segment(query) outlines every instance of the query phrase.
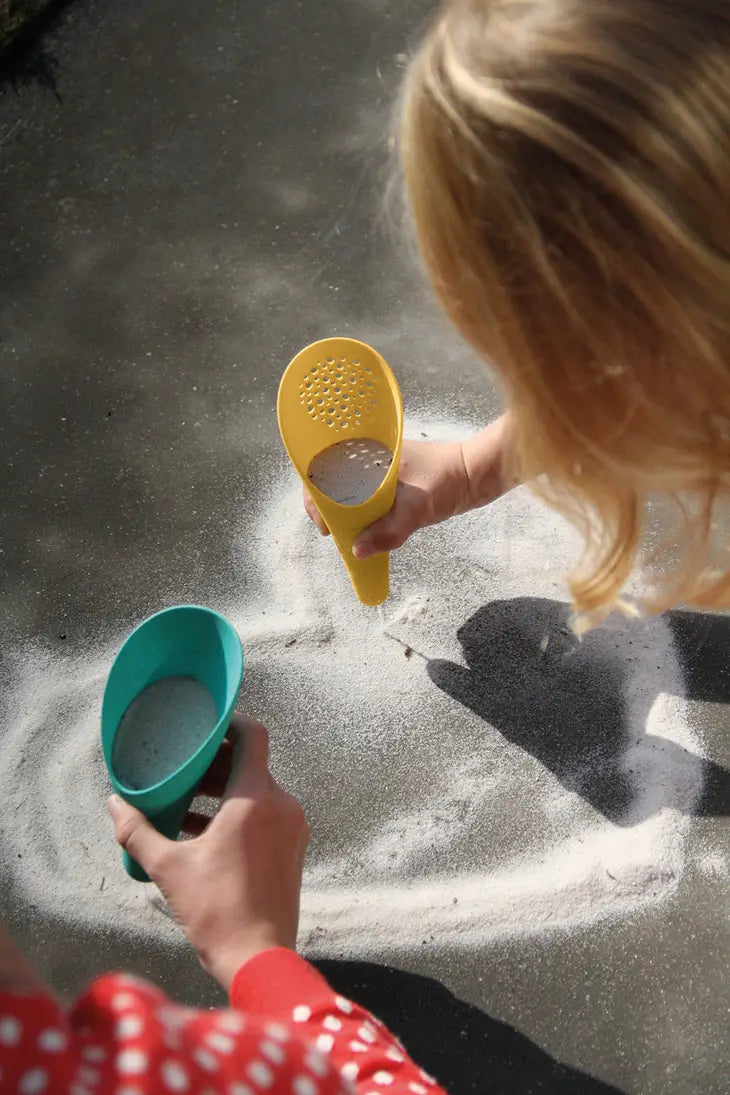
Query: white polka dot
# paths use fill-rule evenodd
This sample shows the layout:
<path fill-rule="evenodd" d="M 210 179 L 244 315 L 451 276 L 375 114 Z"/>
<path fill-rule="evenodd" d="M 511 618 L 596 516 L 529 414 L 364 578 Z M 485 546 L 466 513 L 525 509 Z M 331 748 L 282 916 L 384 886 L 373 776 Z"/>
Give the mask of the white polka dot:
<path fill-rule="evenodd" d="M 116 1095 L 144 1095 L 141 1088 L 136 1087 L 125 1086 L 116 1090 Z"/>
<path fill-rule="evenodd" d="M 214 1050 L 222 1054 L 231 1054 L 235 1047 L 235 1042 L 231 1035 L 215 1031 L 212 1031 L 206 1035 L 205 1039 L 206 1043 Z"/>
<path fill-rule="evenodd" d="M 267 1035 L 271 1038 L 282 1043 L 288 1042 L 290 1038 L 290 1034 L 286 1027 L 278 1023 L 269 1023 L 265 1028 Z"/>
<path fill-rule="evenodd" d="M 357 1079 L 359 1072 L 359 1066 L 354 1062 L 347 1062 L 341 1069 L 341 1074 L 345 1079 L 352 1080 Z"/>
<path fill-rule="evenodd" d="M 118 1039 L 123 1040 L 131 1039 L 140 1035 L 143 1029 L 143 1023 L 141 1018 L 136 1015 L 126 1015 L 116 1023 L 115 1030 L 115 1034 Z"/>
<path fill-rule="evenodd" d="M 59 1052 L 66 1048 L 67 1042 L 66 1036 L 62 1031 L 52 1028 L 47 1028 L 41 1032 L 38 1038 L 38 1048 L 42 1051 L 52 1053 Z"/>
<path fill-rule="evenodd" d="M 317 1049 L 310 1049 L 304 1059 L 304 1064 L 311 1072 L 320 1077 L 325 1076 L 330 1068 L 324 1055 Z"/>
<path fill-rule="evenodd" d="M 397 1048 L 392 1046 L 387 1049 L 385 1055 L 391 1060 L 397 1063 L 403 1063 L 405 1059 L 404 1054 Z"/>
<path fill-rule="evenodd" d="M 79 1071 L 77 1077 L 83 1084 L 92 1085 L 97 1084 L 101 1076 L 97 1070 L 87 1067 L 82 1067 Z"/>
<path fill-rule="evenodd" d="M 356 1041 L 351 1041 L 350 1044 L 350 1048 L 353 1052 L 358 1053 L 364 1053 L 368 1051 L 368 1047 L 366 1044 Z"/>
<path fill-rule="evenodd" d="M 323 1053 L 330 1053 L 334 1045 L 335 1039 L 331 1034 L 320 1034 L 316 1039 L 315 1044 L 318 1050 Z"/>
<path fill-rule="evenodd" d="M 84 1060 L 93 1063 L 99 1063 L 104 1061 L 107 1055 L 105 1050 L 103 1048 L 95 1046 L 90 1046 L 83 1049 L 81 1055 Z"/>
<path fill-rule="evenodd" d="M 409 1085 L 409 1090 L 415 1094 L 413 1095 L 427 1095 L 427 1089 L 422 1085 L 418 1083 L 412 1082 Z"/>
<path fill-rule="evenodd" d="M 323 1020 L 323 1025 L 328 1031 L 337 1032 L 342 1029 L 342 1021 L 335 1016 L 329 1015 Z"/>
<path fill-rule="evenodd" d="M 115 1010 L 121 1011 L 137 1005 L 137 1000 L 133 994 L 126 992 L 117 993 L 110 999 L 111 1007 Z"/>
<path fill-rule="evenodd" d="M 198 1048 L 193 1051 L 193 1056 L 197 1063 L 205 1070 L 211 1072 L 216 1071 L 219 1067 L 219 1062 L 213 1054 L 202 1048 Z"/>
<path fill-rule="evenodd" d="M 162 1080 L 168 1090 L 174 1092 L 186 1092 L 189 1088 L 189 1081 L 187 1071 L 180 1062 L 168 1060 L 163 1063 L 161 1070 Z"/>
<path fill-rule="evenodd" d="M 394 1076 L 386 1070 L 380 1070 L 373 1075 L 373 1082 L 380 1086 L 387 1086 L 393 1083 Z"/>
<path fill-rule="evenodd" d="M 124 1075 L 134 1074 L 138 1074 L 146 1071 L 148 1067 L 148 1059 L 146 1054 L 139 1050 L 135 1049 L 127 1049 L 118 1054 L 116 1060 L 116 1066 L 118 1071 Z"/>
<path fill-rule="evenodd" d="M 2 1016 L 0 1019 L 0 1045 L 11 1046 L 17 1044 L 21 1038 L 22 1028 L 19 1020 L 12 1016 Z"/>
<path fill-rule="evenodd" d="M 182 1034 L 177 1030 L 164 1030 L 162 1039 L 165 1046 L 174 1051 L 181 1051 L 183 1044 Z"/>
<path fill-rule="evenodd" d="M 72 1083 L 69 1089 L 69 1095 L 91 1095 L 90 1089 L 80 1084 Z"/>
<path fill-rule="evenodd" d="M 421 1077 L 427 1084 L 432 1086 L 436 1084 L 436 1080 L 431 1076 L 423 1070 L 419 1070 Z"/>
<path fill-rule="evenodd" d="M 312 1079 L 304 1075 L 300 1075 L 293 1080 L 292 1089 L 295 1095 L 318 1095 L 318 1087 Z"/>
<path fill-rule="evenodd" d="M 373 1044 L 376 1040 L 377 1035 L 372 1025 L 366 1023 L 358 1029 L 358 1036 L 361 1040 Z"/>
<path fill-rule="evenodd" d="M 282 1063 L 286 1056 L 285 1051 L 280 1044 L 273 1041 L 265 1041 L 261 1043 L 260 1052 L 269 1060 L 278 1065 Z"/>
<path fill-rule="evenodd" d="M 299 1005 L 293 1009 L 293 1020 L 297 1023 L 303 1023 L 308 1021 L 311 1017 L 312 1013 L 311 1008 L 305 1005 Z"/>
<path fill-rule="evenodd" d="M 264 1089 L 270 1087 L 274 1079 L 274 1075 L 271 1069 L 264 1062 L 258 1061 L 254 1061 L 247 1067 L 247 1072 L 255 1084 L 259 1087 Z"/>
<path fill-rule="evenodd" d="M 254 1095 L 253 1090 L 248 1085 L 240 1083 L 232 1083 L 228 1089 L 228 1095 Z"/>
<path fill-rule="evenodd" d="M 336 1008 L 345 1014 L 351 1014 L 353 1010 L 353 1006 L 349 1000 L 341 996 L 336 996 L 335 1000 Z"/>
<path fill-rule="evenodd" d="M 36 1095 L 47 1090 L 48 1080 L 48 1074 L 46 1070 L 42 1069 L 32 1069 L 24 1074 L 21 1079 L 18 1086 L 18 1091 L 19 1095 Z"/>
<path fill-rule="evenodd" d="M 216 1016 L 216 1024 L 223 1030 L 235 1034 L 240 1033 L 245 1029 L 245 1024 L 242 1017 L 232 1012 L 225 1012 Z"/>

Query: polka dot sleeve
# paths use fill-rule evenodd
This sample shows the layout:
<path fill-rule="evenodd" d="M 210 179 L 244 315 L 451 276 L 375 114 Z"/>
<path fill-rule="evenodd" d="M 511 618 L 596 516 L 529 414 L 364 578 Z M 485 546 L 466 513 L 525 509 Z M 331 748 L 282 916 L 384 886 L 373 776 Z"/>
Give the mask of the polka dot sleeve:
<path fill-rule="evenodd" d="M 403 1050 L 375 1019 L 334 993 L 312 967 L 289 952 L 276 950 L 257 957 L 241 969 L 233 984 L 231 1010 L 213 1011 L 189 1009 L 171 1003 L 161 992 L 145 982 L 125 975 L 109 975 L 97 980 L 67 1013 L 51 998 L 0 993 L 0 1093 L 10 1095 L 278 1095 L 381 1095 L 386 1089 L 393 1095 L 439 1095 L 440 1089 L 408 1060 Z"/>
<path fill-rule="evenodd" d="M 434 1079 L 410 1060 L 403 1047 L 382 1023 L 355 1003 L 334 993 L 327 982 L 311 965 L 289 950 L 271 950 L 258 955 L 239 970 L 231 989 L 231 1003 L 240 1010 L 268 1016 L 289 1025 L 325 1056 L 337 1072 L 361 1095 L 445 1095 Z"/>

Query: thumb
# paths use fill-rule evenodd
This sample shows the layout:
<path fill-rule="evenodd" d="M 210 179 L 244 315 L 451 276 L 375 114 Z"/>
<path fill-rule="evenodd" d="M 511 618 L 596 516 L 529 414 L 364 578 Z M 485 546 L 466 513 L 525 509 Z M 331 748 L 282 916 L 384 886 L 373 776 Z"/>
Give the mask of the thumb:
<path fill-rule="evenodd" d="M 170 842 L 154 828 L 145 815 L 117 795 L 113 795 L 108 799 L 107 807 L 113 822 L 116 841 L 133 859 L 137 861 L 149 876 L 154 879 L 161 860 L 165 853 Z"/>
<path fill-rule="evenodd" d="M 402 508 L 395 507 L 384 517 L 363 531 L 353 545 L 353 553 L 356 559 L 363 560 L 379 553 L 397 549 L 403 544 L 414 529 L 407 522 Z"/>

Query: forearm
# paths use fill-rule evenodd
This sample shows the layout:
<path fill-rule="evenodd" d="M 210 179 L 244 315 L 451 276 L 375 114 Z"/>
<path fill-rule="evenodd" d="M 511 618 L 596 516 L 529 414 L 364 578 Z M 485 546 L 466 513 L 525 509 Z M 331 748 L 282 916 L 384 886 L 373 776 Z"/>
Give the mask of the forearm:
<path fill-rule="evenodd" d="M 510 412 L 506 412 L 482 431 L 462 443 L 462 455 L 467 483 L 465 510 L 475 509 L 487 504 L 513 488 L 518 483 L 510 474 L 511 439 Z"/>

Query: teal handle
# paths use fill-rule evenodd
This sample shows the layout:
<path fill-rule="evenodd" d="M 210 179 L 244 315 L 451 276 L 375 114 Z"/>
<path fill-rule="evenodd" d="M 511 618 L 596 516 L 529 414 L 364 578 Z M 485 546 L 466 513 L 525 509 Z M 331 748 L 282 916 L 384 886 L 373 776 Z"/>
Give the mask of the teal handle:
<path fill-rule="evenodd" d="M 197 792 L 197 785 L 192 790 L 156 816 L 148 818 L 152 825 L 164 836 L 171 840 L 176 840 L 181 830 L 186 815 Z M 123 850 L 122 855 L 124 869 L 133 880 L 146 883 L 152 881 L 143 869 L 127 852 Z"/>

